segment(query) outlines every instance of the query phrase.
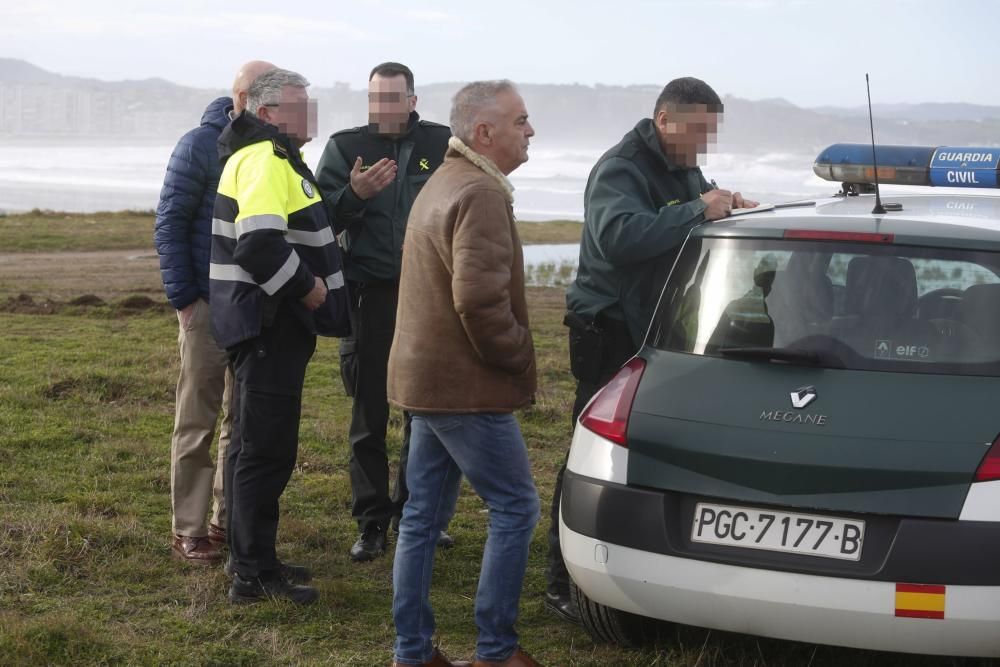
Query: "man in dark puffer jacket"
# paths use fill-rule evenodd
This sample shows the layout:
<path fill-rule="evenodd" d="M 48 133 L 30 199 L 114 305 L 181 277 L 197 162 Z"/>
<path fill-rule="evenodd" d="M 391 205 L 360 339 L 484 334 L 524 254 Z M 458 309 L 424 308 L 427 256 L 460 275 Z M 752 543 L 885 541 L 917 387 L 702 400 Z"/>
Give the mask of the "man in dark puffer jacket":
<path fill-rule="evenodd" d="M 176 391 L 176 415 L 171 447 L 172 554 L 189 564 L 215 564 L 221 560 L 220 547 L 225 544 L 226 514 L 223 489 L 223 463 L 231 429 L 229 409 L 232 380 L 225 351 L 217 345 L 211 333 L 208 302 L 213 209 L 221 171 L 216 140 L 229 121 L 234 104 L 228 96 L 214 100 L 203 113 L 200 126 L 185 134 L 176 145 L 168 164 L 157 210 L 154 239 L 160 260 L 161 275 L 168 300 L 177 311 L 179 326 L 180 371 Z M 233 85 L 233 94 L 239 107 L 251 82 L 261 73 L 274 68 L 271 63 L 253 62 L 243 65 Z M 211 458 L 210 451 L 220 407 L 223 413 L 216 464 Z M 212 504 L 212 519 L 206 526 L 206 514 Z"/>

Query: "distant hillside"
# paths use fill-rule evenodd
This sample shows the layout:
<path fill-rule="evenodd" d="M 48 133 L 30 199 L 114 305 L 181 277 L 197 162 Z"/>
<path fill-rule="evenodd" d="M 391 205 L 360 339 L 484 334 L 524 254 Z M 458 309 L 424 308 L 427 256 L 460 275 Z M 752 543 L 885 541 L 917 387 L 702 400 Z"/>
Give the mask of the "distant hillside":
<path fill-rule="evenodd" d="M 7 58 L 0 58 L 0 81 L 4 84 L 47 84 L 70 78 L 49 72 L 25 61 Z"/>
<path fill-rule="evenodd" d="M 156 139 L 173 140 L 196 124 L 204 108 L 217 96 L 227 94 L 224 88 L 209 90 L 181 86 L 162 79 L 111 82 L 55 74 L 20 60 L 0 58 L 0 139 L 17 137 L 48 138 Z M 599 148 L 614 143 L 641 118 L 649 115 L 660 87 L 655 85 L 617 86 L 547 85 L 527 84 L 521 87 L 539 140 L 547 144 Z M 864 107 L 802 109 L 782 99 L 750 100 L 726 96 L 726 115 L 718 147 L 729 152 L 778 151 L 811 153 L 833 142 L 868 142 L 868 123 Z M 957 103 L 875 105 L 876 136 L 879 142 L 918 145 L 997 145 L 1000 140 L 1000 108 Z M 319 100 L 320 136 L 367 122 L 367 92 L 338 83 L 332 87 L 314 87 L 310 94 Z M 451 98 L 461 83 L 440 83 L 418 86 L 419 110 L 424 118 L 447 123 Z"/>

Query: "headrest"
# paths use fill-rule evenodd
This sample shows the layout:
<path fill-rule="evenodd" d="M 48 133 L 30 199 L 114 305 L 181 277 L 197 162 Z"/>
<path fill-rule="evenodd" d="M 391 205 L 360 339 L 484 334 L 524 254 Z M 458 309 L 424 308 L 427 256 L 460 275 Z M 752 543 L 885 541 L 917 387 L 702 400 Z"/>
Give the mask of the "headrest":
<path fill-rule="evenodd" d="M 767 301 L 769 309 L 783 309 L 783 316 L 788 317 L 793 314 L 807 322 L 821 322 L 829 320 L 833 313 L 833 290 L 831 281 L 825 272 L 825 266 L 821 267 L 817 264 L 817 258 L 812 256 L 797 256 L 793 255 L 785 269 L 776 272 L 770 297 Z"/>
<path fill-rule="evenodd" d="M 888 256 L 853 257 L 848 266 L 846 289 L 846 308 L 848 312 L 870 319 L 893 322 L 914 317 L 917 304 L 917 288 L 915 271 L 911 262 L 904 258 Z"/>

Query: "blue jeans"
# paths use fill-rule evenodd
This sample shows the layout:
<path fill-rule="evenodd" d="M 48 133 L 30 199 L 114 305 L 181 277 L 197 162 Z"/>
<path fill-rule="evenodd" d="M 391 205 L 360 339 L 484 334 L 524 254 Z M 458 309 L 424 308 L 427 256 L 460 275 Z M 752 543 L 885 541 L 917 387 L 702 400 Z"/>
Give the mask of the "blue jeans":
<path fill-rule="evenodd" d="M 435 624 L 429 596 L 437 536 L 452 518 L 463 474 L 489 508 L 489 523 L 475 605 L 475 618 L 479 633 L 475 659 L 498 663 L 507 660 L 518 647 L 518 636 L 514 628 L 532 534 L 539 517 L 539 501 L 521 432 L 514 414 L 486 414 L 414 413 L 412 423 L 409 459 L 406 472 L 410 494 L 402 513 L 394 562 L 393 581 L 394 587 L 393 614 L 397 635 L 394 659 L 401 664 L 420 664 L 430 660 L 434 651 L 432 640 Z"/>

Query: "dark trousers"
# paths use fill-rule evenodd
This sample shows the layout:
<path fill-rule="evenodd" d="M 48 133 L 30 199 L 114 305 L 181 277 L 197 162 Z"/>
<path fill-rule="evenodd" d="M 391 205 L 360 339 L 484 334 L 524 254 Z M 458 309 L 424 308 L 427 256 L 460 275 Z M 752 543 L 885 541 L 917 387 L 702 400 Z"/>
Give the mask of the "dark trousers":
<path fill-rule="evenodd" d="M 409 449 L 410 415 L 404 412 L 404 431 L 397 476 L 392 494 L 389 490 L 389 471 L 386 438 L 389 416 L 387 393 L 387 365 L 394 333 L 398 295 L 398 284 L 390 282 L 374 284 L 351 284 L 353 337 L 341 341 L 341 368 L 346 390 L 354 397 L 349 437 L 351 450 L 349 469 L 352 491 L 352 515 L 363 529 L 370 522 L 386 527 L 393 515 L 399 515 L 408 495 L 405 472 Z"/>
<path fill-rule="evenodd" d="M 264 328 L 260 335 L 230 348 L 229 353 L 235 377 L 232 436 L 227 452 L 224 487 L 229 516 L 227 537 L 234 568 L 243 578 L 270 577 L 280 568 L 275 546 L 279 516 L 279 499 L 289 480 L 296 461 L 302 390 L 306 367 L 315 349 L 315 335 L 306 330 L 292 311 L 283 306 L 278 309 L 272 325 Z"/>
<path fill-rule="evenodd" d="M 625 323 L 611 318 L 599 318 L 595 325 L 600 331 L 600 345 L 589 344 L 571 328 L 569 336 L 570 354 L 574 367 L 579 366 L 589 369 L 584 380 L 577 376 L 576 394 L 572 414 L 572 425 L 574 429 L 581 412 L 590 400 L 637 350 Z M 566 460 L 558 472 L 551 506 L 546 575 L 548 584 L 548 592 L 555 594 L 565 594 L 569 587 L 569 575 L 563 560 L 559 537 L 559 511 Z"/>

